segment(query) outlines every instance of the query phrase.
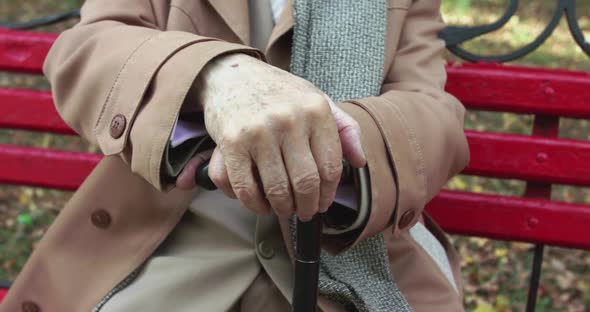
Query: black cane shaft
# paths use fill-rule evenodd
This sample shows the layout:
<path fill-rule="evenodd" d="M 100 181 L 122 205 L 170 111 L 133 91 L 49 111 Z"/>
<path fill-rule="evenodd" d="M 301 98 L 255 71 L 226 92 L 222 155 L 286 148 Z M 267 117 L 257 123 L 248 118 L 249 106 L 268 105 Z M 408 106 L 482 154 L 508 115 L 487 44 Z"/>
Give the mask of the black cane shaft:
<path fill-rule="evenodd" d="M 319 273 L 319 262 L 303 262 L 299 260 L 295 260 L 295 278 L 293 294 L 292 307 L 292 312 L 316 312 L 317 304 L 318 285 Z"/>
<path fill-rule="evenodd" d="M 306 262 L 310 262 L 319 261 L 320 255 L 321 244 L 318 239 L 321 235 L 322 225 L 321 214 L 316 214 L 310 221 L 306 222 L 297 219 L 296 228 L 296 241 L 297 245 L 295 259 Z"/>
<path fill-rule="evenodd" d="M 295 273 L 295 280 L 293 293 L 292 308 L 292 312 L 315 312 L 317 305 L 318 286 L 321 244 L 321 237 L 322 223 L 321 214 L 316 214 L 309 222 L 303 222 L 297 219 L 296 230 Z"/>

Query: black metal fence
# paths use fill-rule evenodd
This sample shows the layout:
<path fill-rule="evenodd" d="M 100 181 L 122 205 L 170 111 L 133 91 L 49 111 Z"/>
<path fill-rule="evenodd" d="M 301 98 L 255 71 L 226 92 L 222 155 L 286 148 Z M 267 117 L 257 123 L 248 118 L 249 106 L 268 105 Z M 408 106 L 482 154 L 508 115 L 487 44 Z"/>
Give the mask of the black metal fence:
<path fill-rule="evenodd" d="M 519 6 L 519 0 L 510 0 L 507 10 L 499 20 L 493 23 L 487 25 L 471 26 L 448 26 L 438 35 L 445 40 L 448 50 L 462 59 L 472 62 L 509 62 L 521 58 L 535 50 L 549 38 L 558 25 L 562 18 L 565 14 L 570 31 L 575 41 L 586 54 L 590 56 L 590 43 L 587 42 L 577 20 L 575 0 L 557 0 L 555 9 L 551 19 L 543 31 L 531 43 L 519 48 L 515 51 L 499 55 L 478 55 L 463 49 L 460 45 L 465 42 L 485 34 L 502 28 L 515 14 Z"/>

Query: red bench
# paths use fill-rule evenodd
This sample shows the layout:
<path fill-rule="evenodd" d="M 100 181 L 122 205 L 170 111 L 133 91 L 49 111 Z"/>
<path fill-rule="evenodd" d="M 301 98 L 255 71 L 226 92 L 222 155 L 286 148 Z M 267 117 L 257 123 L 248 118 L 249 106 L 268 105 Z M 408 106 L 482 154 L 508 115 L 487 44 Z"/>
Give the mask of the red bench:
<path fill-rule="evenodd" d="M 590 205 L 584 205 L 552 201 L 550 197 L 552 184 L 590 186 L 590 142 L 558 138 L 559 117 L 590 118 L 590 75 L 578 72 L 538 69 L 488 64 L 448 66 L 449 80 L 446 89 L 461 100 L 469 109 L 534 114 L 533 136 L 467 131 L 471 152 L 471 161 L 464 174 L 505 179 L 519 179 L 527 182 L 526 193 L 521 197 L 444 190 L 428 205 L 427 210 L 449 233 L 486 237 L 495 239 L 532 242 L 536 245 L 528 308 L 534 306 L 544 244 L 586 249 L 590 249 Z M 68 190 L 75 190 L 100 159 L 99 155 L 59 150 L 9 145 L 0 145 L 0 184 L 23 185 Z M 0 128 L 21 129 L 67 135 L 75 135 L 56 113 L 50 93 L 45 91 L 0 88 Z M 43 60 L 56 35 L 51 34 L 0 30 L 0 70 L 40 74 Z M 0 290 L 0 301 L 4 294 Z"/>

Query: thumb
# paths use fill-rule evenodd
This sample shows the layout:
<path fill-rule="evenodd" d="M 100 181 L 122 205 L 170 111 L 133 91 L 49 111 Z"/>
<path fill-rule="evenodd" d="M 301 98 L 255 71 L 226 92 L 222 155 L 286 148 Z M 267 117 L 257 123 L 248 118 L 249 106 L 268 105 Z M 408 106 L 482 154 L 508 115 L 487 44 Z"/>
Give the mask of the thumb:
<path fill-rule="evenodd" d="M 337 126 L 342 146 L 343 156 L 353 167 L 358 168 L 366 166 L 366 157 L 363 150 L 361 142 L 361 132 L 359 124 L 349 115 L 338 107 L 330 100 L 330 104 L 332 109 L 332 113 Z"/>
<path fill-rule="evenodd" d="M 200 152 L 193 156 L 193 157 L 185 166 L 182 171 L 177 178 L 176 183 L 176 187 L 182 190 L 188 191 L 196 187 L 195 180 L 195 175 L 198 168 L 204 163 L 212 157 L 213 150 L 205 150 L 207 151 Z"/>

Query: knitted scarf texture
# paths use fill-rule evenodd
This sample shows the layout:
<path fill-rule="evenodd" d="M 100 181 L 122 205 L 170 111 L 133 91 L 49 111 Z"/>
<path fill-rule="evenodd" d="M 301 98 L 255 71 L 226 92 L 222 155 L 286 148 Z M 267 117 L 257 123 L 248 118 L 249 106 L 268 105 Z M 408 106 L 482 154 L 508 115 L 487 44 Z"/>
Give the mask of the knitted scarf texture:
<path fill-rule="evenodd" d="M 311 82 L 332 98 L 336 102 L 379 95 L 383 70 L 387 19 L 387 0 L 294 0 L 294 15 L 295 19 L 291 63 L 291 72 Z M 319 290 L 320 294 L 343 305 L 350 311 L 412 311 L 393 279 L 389 266 L 389 260 L 383 236 L 379 234 L 363 241 L 339 255 L 331 255 L 323 251 L 321 257 Z"/>

